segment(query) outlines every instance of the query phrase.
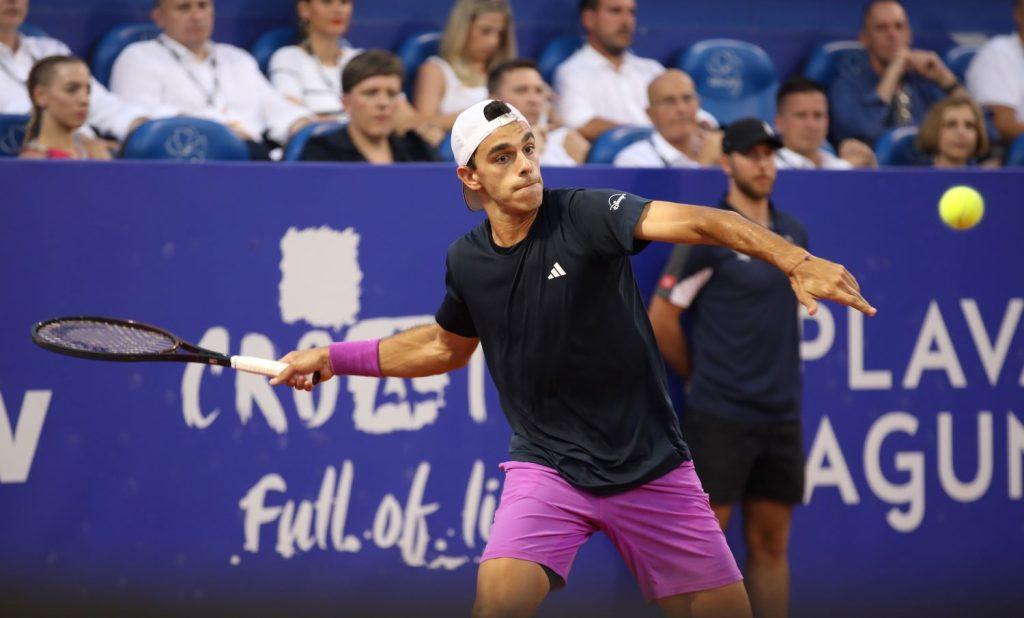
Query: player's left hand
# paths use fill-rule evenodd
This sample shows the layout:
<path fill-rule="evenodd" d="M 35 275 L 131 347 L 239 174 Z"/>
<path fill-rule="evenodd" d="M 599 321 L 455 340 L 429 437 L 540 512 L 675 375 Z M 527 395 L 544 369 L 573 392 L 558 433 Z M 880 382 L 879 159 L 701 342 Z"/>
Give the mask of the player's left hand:
<path fill-rule="evenodd" d="M 817 300 L 831 300 L 854 308 L 869 316 L 874 316 L 877 310 L 867 302 L 861 294 L 858 282 L 842 265 L 820 258 L 810 256 L 807 260 L 799 263 L 789 274 L 790 283 L 798 300 L 812 316 L 817 312 Z"/>

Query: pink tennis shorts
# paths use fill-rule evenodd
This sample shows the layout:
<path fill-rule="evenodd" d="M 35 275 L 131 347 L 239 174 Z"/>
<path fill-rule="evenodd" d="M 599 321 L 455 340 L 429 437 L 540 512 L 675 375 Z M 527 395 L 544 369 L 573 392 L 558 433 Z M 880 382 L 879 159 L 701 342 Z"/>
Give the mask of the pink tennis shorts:
<path fill-rule="evenodd" d="M 500 465 L 506 476 L 500 503 L 481 562 L 496 558 L 515 558 L 542 564 L 566 581 L 577 551 L 588 538 L 597 531 L 604 532 L 622 555 L 648 601 L 680 594 L 721 587 L 741 580 L 742 576 L 730 551 L 691 462 L 687 461 L 672 471 L 639 487 L 612 496 L 597 496 L 573 487 L 552 468 L 533 463 L 505 462 Z"/>

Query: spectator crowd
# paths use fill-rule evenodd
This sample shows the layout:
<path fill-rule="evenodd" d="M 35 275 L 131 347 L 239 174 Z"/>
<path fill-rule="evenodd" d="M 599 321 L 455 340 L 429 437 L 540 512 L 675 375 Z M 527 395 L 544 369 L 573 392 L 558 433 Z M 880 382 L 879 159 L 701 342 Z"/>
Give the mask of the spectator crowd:
<path fill-rule="evenodd" d="M 155 0 L 150 15 L 158 34 L 126 45 L 113 62 L 107 89 L 60 40 L 21 32 L 29 13 L 29 0 L 0 0 L 0 113 L 29 115 L 20 157 L 104 159 L 119 156 L 135 130 L 160 119 L 191 117 L 215 122 L 243 144 L 250 160 L 279 159 L 292 139 L 299 144 L 298 160 L 386 163 L 445 159 L 448 136 L 457 113 L 486 98 L 499 98 L 522 110 L 537 134 L 541 162 L 549 167 L 587 164 L 592 146 L 621 134 L 633 136 L 616 147 L 609 162 L 621 167 L 716 167 L 721 159 L 723 130 L 732 122 L 703 107 L 701 87 L 692 74 L 633 53 L 639 0 L 581 0 L 578 9 L 583 44 L 558 64 L 548 85 L 534 60 L 518 57 L 514 14 L 508 0 L 454 0 L 435 54 L 408 68 L 389 50 L 352 48 L 345 38 L 353 22 L 355 0 L 296 0 L 297 43 L 274 51 L 265 73 L 249 51 L 214 40 L 214 0 Z M 995 166 L 1024 131 L 1024 0 L 1012 2 L 1013 32 L 993 37 L 977 50 L 962 81 L 936 52 L 915 48 L 907 10 L 899 0 L 868 0 L 863 7 L 858 39 L 863 52 L 851 56 L 826 84 L 799 75 L 788 78 L 775 91 L 774 116 L 759 119 L 774 126 L 782 143 L 775 155 L 777 168 L 844 170 L 877 167 L 876 146 L 896 128 L 917 127 L 913 145 L 926 163 L 938 167 Z"/>

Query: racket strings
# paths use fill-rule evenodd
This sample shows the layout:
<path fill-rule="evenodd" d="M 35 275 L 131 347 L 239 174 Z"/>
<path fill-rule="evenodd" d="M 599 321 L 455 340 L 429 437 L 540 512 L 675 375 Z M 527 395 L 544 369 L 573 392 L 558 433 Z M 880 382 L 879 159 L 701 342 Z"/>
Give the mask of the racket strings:
<path fill-rule="evenodd" d="M 38 336 L 47 343 L 73 350 L 111 354 L 150 354 L 172 351 L 176 343 L 174 339 L 164 334 L 146 329 L 137 328 L 129 325 L 83 320 L 78 320 L 73 322 L 56 322 L 46 325 L 39 329 Z"/>

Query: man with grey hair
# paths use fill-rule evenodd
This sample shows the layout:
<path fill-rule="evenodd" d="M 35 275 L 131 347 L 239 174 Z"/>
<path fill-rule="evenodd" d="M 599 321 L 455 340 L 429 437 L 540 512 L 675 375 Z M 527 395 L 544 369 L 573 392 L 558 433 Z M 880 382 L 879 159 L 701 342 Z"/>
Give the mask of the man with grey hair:
<path fill-rule="evenodd" d="M 253 158 L 266 159 L 270 150 L 263 142 L 265 133 L 273 142 L 283 144 L 296 131 L 312 119 L 308 111 L 289 101 L 272 87 L 260 71 L 256 62 L 249 53 L 232 45 L 211 42 L 214 19 L 214 0 L 156 0 L 150 17 L 164 32 L 154 40 L 134 43 L 126 48 L 115 61 L 111 77 L 111 89 L 126 100 L 142 106 L 172 111 L 178 114 L 210 119 L 226 125 L 249 145 Z"/>

